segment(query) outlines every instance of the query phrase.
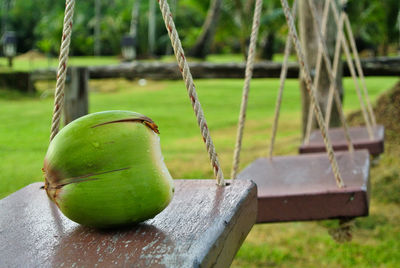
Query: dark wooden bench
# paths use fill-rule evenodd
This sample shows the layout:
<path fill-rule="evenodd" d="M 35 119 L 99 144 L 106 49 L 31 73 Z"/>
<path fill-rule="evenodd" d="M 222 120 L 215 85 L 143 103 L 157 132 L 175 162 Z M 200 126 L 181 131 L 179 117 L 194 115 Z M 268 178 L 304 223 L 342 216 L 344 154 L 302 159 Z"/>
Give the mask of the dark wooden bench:
<path fill-rule="evenodd" d="M 230 265 L 237 251 L 255 222 L 257 212 L 256 185 L 250 181 L 235 181 L 224 187 L 217 187 L 215 180 L 175 180 L 175 195 L 170 205 L 162 212 L 154 218 L 136 226 L 117 230 L 97 230 L 81 226 L 71 221 L 61 214 L 56 206 L 49 201 L 44 190 L 40 189 L 43 183 L 34 183 L 0 200 L 0 267 L 195 267 L 226 267 Z"/>
<path fill-rule="evenodd" d="M 368 215 L 369 203 L 369 155 L 367 150 L 355 151 L 353 156 L 347 152 L 341 152 L 335 153 L 342 178 L 346 187 L 341 189 L 337 187 L 330 163 L 326 153 L 275 157 L 271 159 L 259 158 L 238 174 L 238 180 L 252 178 L 257 185 L 258 191 L 258 223 L 296 221 L 305 221 L 338 218 L 350 218 Z"/>
<path fill-rule="evenodd" d="M 358 127 L 353 127 L 349 128 L 349 133 L 353 144 L 355 149 L 367 149 L 371 155 L 376 156 L 384 152 L 384 128 L 382 125 L 378 125 L 373 128 L 374 138 L 370 140 L 368 133 L 367 128 L 362 126 Z M 301 145 L 299 151 L 301 154 L 308 153 L 325 152 L 326 150 L 321 134 L 320 130 L 314 130 L 311 134 L 309 143 Z M 335 151 L 341 151 L 348 150 L 348 148 L 343 128 L 331 128 L 328 132 L 330 138 Z"/>

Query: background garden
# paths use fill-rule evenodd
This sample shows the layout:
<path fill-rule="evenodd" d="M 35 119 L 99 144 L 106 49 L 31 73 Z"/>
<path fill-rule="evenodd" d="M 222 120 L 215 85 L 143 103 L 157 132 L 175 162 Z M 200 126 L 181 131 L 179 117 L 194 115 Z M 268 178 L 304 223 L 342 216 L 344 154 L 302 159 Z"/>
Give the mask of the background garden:
<path fill-rule="evenodd" d="M 369 77 L 365 80 L 379 123 L 384 125 L 386 133 L 385 152 L 371 170 L 372 194 L 370 216 L 356 219 L 352 242 L 337 244 L 328 233 L 329 229 L 337 225 L 337 221 L 302 222 L 255 225 L 235 258 L 232 267 L 398 267 L 400 263 L 400 124 L 400 88 L 399 77 Z M 117 109 L 134 111 L 147 115 L 159 125 L 163 155 L 173 178 L 205 179 L 214 177 L 209 162 L 183 82 L 167 80 L 158 81 L 116 78 L 89 81 L 89 112 Z M 43 180 L 42 167 L 49 140 L 55 81 L 39 81 L 35 83 L 36 92 L 21 92 L 11 88 L 0 87 L 0 199 L 31 183 Z M 144 61 L 174 62 L 167 34 L 157 6 L 155 10 L 155 37 L 149 37 L 151 1 L 102 1 L 96 18 L 95 0 L 76 2 L 70 64 L 79 66 L 116 65 L 121 62 L 121 39 L 130 29 L 133 8 L 136 2 L 140 2 L 137 20 L 137 58 Z M 0 13 L 2 31 L 13 30 L 17 35 L 17 55 L 12 69 L 8 68 L 6 58 L 0 58 L 0 72 L 29 71 L 56 66 L 62 28 L 64 1 L 36 0 L 27 1 L 3 0 Z M 193 52 L 190 61 L 205 61 L 217 63 L 244 61 L 250 33 L 254 1 L 221 1 L 220 16 L 212 43 L 199 58 L 193 50 L 201 34 L 210 4 L 208 0 L 177 0 L 171 1 L 178 30 L 189 54 Z M 243 79 L 197 79 L 195 83 L 225 174 L 230 174 L 243 83 Z M 396 57 L 399 46 L 399 0 L 371 1 L 349 1 L 347 8 L 360 52 L 364 57 L 377 56 Z M 241 169 L 257 158 L 267 155 L 279 78 L 263 78 L 252 80 L 246 127 L 243 143 Z M 287 79 L 275 151 L 275 155 L 296 154 L 302 139 L 301 96 L 298 79 Z M 281 62 L 287 29 L 279 1 L 265 1 L 259 40 L 259 53 L 257 59 Z M 345 91 L 343 105 L 351 125 L 363 124 L 354 85 L 350 78 L 343 78 L 343 87 Z M 149 40 L 154 40 L 154 46 L 149 46 Z M 100 30 L 96 30 L 99 21 Z"/>

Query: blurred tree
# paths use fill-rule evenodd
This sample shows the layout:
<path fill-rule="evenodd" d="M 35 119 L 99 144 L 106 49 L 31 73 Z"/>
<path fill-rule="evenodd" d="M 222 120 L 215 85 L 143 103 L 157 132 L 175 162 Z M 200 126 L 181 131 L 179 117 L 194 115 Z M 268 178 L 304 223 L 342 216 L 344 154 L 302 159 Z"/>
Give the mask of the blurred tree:
<path fill-rule="evenodd" d="M 357 1 L 349 1 L 347 9 L 352 26 L 353 31 L 357 41 L 359 49 L 369 49 L 376 55 L 378 52 L 378 47 L 380 50 L 380 54 L 384 55 L 388 54 L 389 45 L 397 42 L 399 38 L 399 32 L 396 27 L 397 19 L 400 9 L 400 0 L 359 0 Z"/>
<path fill-rule="evenodd" d="M 94 35 L 94 55 L 99 56 L 100 56 L 101 52 L 101 43 L 100 39 L 101 31 L 101 0 L 95 0 L 95 16 Z"/>
<path fill-rule="evenodd" d="M 254 5 L 254 0 L 179 0 L 179 4 L 174 12 L 174 19 L 185 49 L 192 48 L 205 56 L 208 52 L 217 53 L 246 53 L 251 28 Z M 1 0 L 0 20 L 4 26 L 6 20 L 9 30 L 17 31 L 18 45 L 18 53 L 25 52 L 35 48 L 57 56 L 60 43 L 65 0 L 33 0 L 27 1 Z M 104 1 L 99 11 L 102 15 L 100 24 L 95 21 L 95 0 L 76 1 L 76 7 L 71 48 L 71 55 L 93 55 L 95 29 L 98 24 L 100 31 L 101 55 L 116 55 L 120 53 L 120 41 L 122 36 L 130 30 L 132 6 L 136 0 L 114 0 Z M 400 2 L 399 0 L 359 0 L 349 2 L 348 10 L 354 32 L 358 39 L 370 44 L 385 54 L 393 44 L 397 44 L 399 36 L 396 24 Z M 265 59 L 271 59 L 274 53 L 283 51 L 283 45 L 287 31 L 279 0 L 264 0 L 264 9 L 262 14 L 259 41 L 259 56 Z M 139 8 L 139 17 L 137 23 L 137 50 L 139 58 L 149 55 L 149 43 L 148 38 L 149 22 L 148 18 L 150 1 L 142 1 Z M 155 23 L 154 52 L 156 56 L 165 54 L 170 43 L 164 23 L 157 8 Z M 175 0 L 168 0 L 172 7 Z M 4 8 L 9 4 L 10 8 Z"/>
<path fill-rule="evenodd" d="M 284 39 L 287 32 L 287 29 L 280 2 L 279 0 L 264 0 L 259 33 L 259 44 L 257 50 L 260 58 L 271 60 L 276 50 L 283 51 L 283 47 L 276 47 L 277 43 L 282 44 L 282 42 L 276 42 L 277 39 Z M 235 46 L 231 49 L 235 51 L 239 46 L 239 50 L 246 58 L 247 48 L 250 37 L 254 8 L 254 0 L 247 1 L 241 0 L 233 0 L 230 6 L 225 7 L 222 17 L 221 23 L 223 23 L 224 29 L 221 25 L 225 32 L 229 29 L 234 29 L 229 33 L 238 39 L 238 42 L 232 42 Z M 222 32 L 222 28 L 218 33 L 218 36 Z"/>
<path fill-rule="evenodd" d="M 210 6 L 208 11 L 207 16 L 202 28 L 202 31 L 196 42 L 188 54 L 190 56 L 200 58 L 205 58 L 209 51 L 212 42 L 213 42 L 221 10 L 222 0 L 210 0 Z"/>
<path fill-rule="evenodd" d="M 283 52 L 284 48 L 284 43 L 281 42 L 281 46 L 278 48 L 276 47 L 277 43 L 276 40 L 278 39 L 277 36 L 281 36 L 284 41 L 287 31 L 286 23 L 281 6 L 280 1 L 278 0 L 268 0 L 264 2 L 265 10 L 261 18 L 261 25 L 262 25 L 260 33 L 260 58 L 268 60 L 272 60 L 273 56 L 276 51 Z"/>
<path fill-rule="evenodd" d="M 250 35 L 252 24 L 252 16 L 254 8 L 254 0 L 233 0 L 234 7 L 235 11 L 233 17 L 238 29 L 239 37 L 239 41 L 242 54 L 246 57 L 246 51 L 248 42 Z"/>
<path fill-rule="evenodd" d="M 36 40 L 35 31 L 34 31 L 37 24 L 41 18 L 44 14 L 44 9 L 45 11 L 47 7 L 50 11 L 50 4 L 51 2 L 47 0 L 43 1 L 37 0 L 33 0 L 29 1 L 11 1 L 10 8 L 8 14 L 2 14 L 2 16 L 8 16 L 8 25 L 9 29 L 15 31 L 17 35 L 17 52 L 24 52 L 31 49 L 34 45 Z"/>

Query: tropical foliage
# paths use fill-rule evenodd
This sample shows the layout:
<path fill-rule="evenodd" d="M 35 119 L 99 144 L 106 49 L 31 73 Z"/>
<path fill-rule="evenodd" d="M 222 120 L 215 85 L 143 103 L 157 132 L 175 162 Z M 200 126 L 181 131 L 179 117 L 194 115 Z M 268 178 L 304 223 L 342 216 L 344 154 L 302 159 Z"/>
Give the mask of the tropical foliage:
<path fill-rule="evenodd" d="M 16 31 L 18 38 L 18 51 L 22 53 L 33 49 L 37 49 L 44 53 L 57 54 L 61 33 L 65 0 L 32 0 L 28 1 L 14 0 L 3 0 L 0 12 L 0 19 L 2 23 L 2 33 L 5 29 Z M 102 55 L 115 55 L 120 53 L 120 41 L 122 36 L 129 31 L 132 9 L 134 2 L 139 0 L 88 0 L 84 1 L 76 1 L 76 8 L 71 51 L 73 55 L 93 55 L 94 45 L 94 29 L 97 22 L 95 15 L 95 2 L 101 3 L 100 38 Z M 388 53 L 389 46 L 398 46 L 399 38 L 399 14 L 400 2 L 396 0 L 362 0 L 358 1 L 350 1 L 347 8 L 357 39 L 383 54 Z M 254 0 L 223 0 L 216 34 L 210 52 L 219 53 L 245 52 L 251 27 Z M 171 6 L 174 10 L 175 20 L 185 47 L 191 48 L 200 34 L 211 0 L 170 0 Z M 279 0 L 264 0 L 264 8 L 260 36 L 261 54 L 281 51 L 287 31 Z M 142 56 L 148 55 L 148 37 L 149 5 L 149 1 L 140 1 L 140 9 L 138 21 L 138 54 Z M 168 47 L 168 39 L 159 10 L 156 9 L 156 41 L 155 54 L 161 55 L 171 51 Z M 263 55 L 268 58 L 271 56 Z"/>

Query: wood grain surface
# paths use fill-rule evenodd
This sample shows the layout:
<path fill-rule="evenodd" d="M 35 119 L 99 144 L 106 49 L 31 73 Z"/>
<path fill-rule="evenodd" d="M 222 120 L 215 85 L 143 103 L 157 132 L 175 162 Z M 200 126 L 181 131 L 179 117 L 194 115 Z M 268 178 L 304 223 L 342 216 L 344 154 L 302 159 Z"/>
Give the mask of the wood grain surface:
<path fill-rule="evenodd" d="M 240 246 L 255 222 L 257 210 L 257 189 L 252 181 L 235 181 L 224 187 L 218 187 L 213 180 L 175 180 L 175 195 L 169 206 L 154 218 L 138 225 L 116 230 L 97 230 L 81 226 L 67 219 L 47 197 L 44 190 L 40 189 L 43 183 L 34 183 L 0 201 L 0 267 L 228 267 Z"/>

